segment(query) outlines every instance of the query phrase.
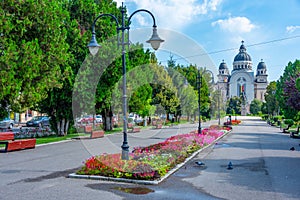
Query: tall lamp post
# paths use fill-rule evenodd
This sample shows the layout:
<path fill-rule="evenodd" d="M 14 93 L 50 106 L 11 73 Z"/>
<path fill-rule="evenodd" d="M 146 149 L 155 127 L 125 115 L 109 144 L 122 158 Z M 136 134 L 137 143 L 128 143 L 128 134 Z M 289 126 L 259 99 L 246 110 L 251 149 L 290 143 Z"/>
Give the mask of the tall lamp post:
<path fill-rule="evenodd" d="M 201 74 L 200 71 L 201 70 L 198 70 L 197 77 L 197 82 L 198 98 L 198 120 L 199 118 L 198 123 L 198 134 L 201 134 L 202 133 L 201 120 L 201 91 L 202 81 L 202 77 L 205 72 L 207 72 L 211 73 L 212 77 L 212 81 L 214 84 L 214 79 L 212 71 L 205 69 L 204 70 Z"/>
<path fill-rule="evenodd" d="M 200 110 L 201 104 L 201 90 L 202 78 L 202 74 L 200 74 L 200 70 L 198 70 L 197 77 L 197 82 L 198 98 L 198 134 L 201 134 L 202 133 L 201 122 L 201 108 Z"/>
<path fill-rule="evenodd" d="M 122 160 L 129 160 L 129 147 L 127 139 L 127 106 L 126 83 L 126 64 L 125 53 L 126 55 L 125 47 L 129 45 L 129 38 L 125 42 L 125 31 L 129 32 L 131 19 L 133 15 L 139 12 L 145 12 L 151 15 L 153 22 L 153 32 L 151 38 L 146 42 L 151 44 L 152 48 L 155 50 L 157 50 L 162 42 L 164 41 L 158 36 L 157 32 L 157 28 L 154 16 L 150 11 L 143 9 L 137 10 L 130 15 L 128 19 L 127 23 L 125 23 L 125 12 L 126 12 L 125 8 L 122 3 L 121 11 L 122 17 L 121 25 L 113 14 L 100 14 L 94 21 L 92 25 L 92 37 L 90 42 L 88 45 L 90 52 L 93 56 L 97 54 L 98 51 L 101 46 L 97 42 L 96 38 L 95 25 L 98 19 L 105 17 L 110 17 L 116 22 L 117 26 L 117 31 L 118 37 L 121 30 L 121 41 L 117 43 L 122 47 L 122 65 L 123 87 L 123 96 L 122 101 L 123 107 L 122 105 L 123 115 L 123 143 L 121 147 L 122 149 Z M 126 35 L 129 37 L 129 34 Z"/>

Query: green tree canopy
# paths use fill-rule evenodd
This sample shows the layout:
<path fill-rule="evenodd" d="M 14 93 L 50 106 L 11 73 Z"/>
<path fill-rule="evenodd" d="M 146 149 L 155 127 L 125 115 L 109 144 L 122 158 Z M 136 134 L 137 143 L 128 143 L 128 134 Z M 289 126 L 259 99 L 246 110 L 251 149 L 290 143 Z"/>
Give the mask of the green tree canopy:
<path fill-rule="evenodd" d="M 296 84 L 295 81 L 298 77 L 300 73 L 300 60 L 295 60 L 295 62 L 294 63 L 290 62 L 288 64 L 285 68 L 283 75 L 281 76 L 277 82 L 276 99 L 278 100 L 281 110 L 286 118 L 292 118 L 290 119 L 296 118 L 299 110 L 294 107 L 293 108 L 294 103 L 298 104 L 298 100 L 300 99 L 296 96 L 300 94 L 296 88 Z"/>
<path fill-rule="evenodd" d="M 251 102 L 250 107 L 250 113 L 254 115 L 260 114 L 258 113 L 261 112 L 262 102 L 260 100 L 256 99 L 255 99 Z"/>
<path fill-rule="evenodd" d="M 276 115 L 276 112 L 278 112 L 279 104 L 276 97 L 276 89 L 277 91 L 276 83 L 277 82 L 274 81 L 270 82 L 266 89 L 265 97 L 266 103 L 267 113 L 270 115 Z"/>
<path fill-rule="evenodd" d="M 64 66 L 70 57 L 68 52 L 69 46 L 66 41 L 67 35 L 66 25 L 64 20 L 68 14 L 63 8 L 62 3 L 58 1 L 42 1 L 38 3 L 32 0 L 23 1 L 19 0 L 17 1 L 1 1 L 0 13 L 0 29 L 1 39 L 0 46 L 2 51 L 0 57 L 0 74 L 1 78 L 0 83 L 0 94 L 1 116 L 5 115 L 5 111 L 8 107 L 14 111 L 22 112 L 24 109 L 29 108 L 47 97 L 47 92 L 53 88 L 62 87 L 61 79 L 64 80 L 64 75 L 70 73 L 67 65 L 62 71 L 60 66 Z"/>

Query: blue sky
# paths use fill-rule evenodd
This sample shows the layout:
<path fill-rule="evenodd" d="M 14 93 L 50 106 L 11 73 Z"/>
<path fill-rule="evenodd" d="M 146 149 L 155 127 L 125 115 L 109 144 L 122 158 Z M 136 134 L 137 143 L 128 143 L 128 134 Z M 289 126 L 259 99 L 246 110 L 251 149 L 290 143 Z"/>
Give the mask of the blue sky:
<path fill-rule="evenodd" d="M 177 63 L 184 64 L 190 63 L 195 64 L 199 67 L 204 67 L 217 69 L 223 58 L 231 71 L 234 57 L 237 53 L 242 40 L 243 40 L 248 52 L 252 59 L 254 72 L 261 59 L 266 63 L 269 76 L 268 81 L 277 80 L 282 74 L 285 67 L 289 61 L 295 62 L 295 59 L 300 59 L 300 0 L 253 0 L 249 1 L 235 0 L 126 0 L 122 2 L 128 7 L 129 14 L 138 9 L 144 8 L 152 12 L 155 17 L 158 28 L 158 32 L 162 38 L 167 41 L 157 53 L 159 60 L 164 65 L 171 54 Z M 151 27 L 153 22 L 150 17 L 145 14 L 132 17 L 132 28 Z M 186 48 L 181 51 L 172 50 L 172 47 L 168 45 L 168 41 L 175 43 L 182 48 Z M 195 59 L 202 60 L 210 58 L 212 62 L 197 63 Z M 184 37 L 183 43 L 175 42 Z M 200 48 L 194 48 L 192 43 L 197 44 Z M 174 33 L 179 37 L 172 40 Z M 117 0 L 118 5 L 121 5 L 122 0 Z M 136 39 L 129 38 L 134 41 Z"/>

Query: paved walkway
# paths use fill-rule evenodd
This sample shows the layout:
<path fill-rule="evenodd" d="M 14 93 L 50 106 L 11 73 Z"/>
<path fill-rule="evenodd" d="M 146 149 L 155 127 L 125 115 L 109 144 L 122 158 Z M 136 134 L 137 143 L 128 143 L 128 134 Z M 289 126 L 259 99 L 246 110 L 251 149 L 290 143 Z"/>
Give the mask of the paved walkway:
<path fill-rule="evenodd" d="M 116 183 L 91 180 L 65 178 L 68 174 L 73 172 L 81 166 L 83 161 L 92 155 L 106 152 L 111 153 L 120 152 L 120 146 L 122 142 L 122 134 L 116 134 L 99 139 L 67 142 L 49 145 L 39 146 L 34 149 L 0 154 L 0 199 L 14 199 L 18 200 L 27 199 L 64 199 L 68 200 L 97 199 L 227 199 L 299 199 L 300 195 L 300 169 L 300 152 L 299 140 L 290 138 L 286 135 L 279 132 L 278 128 L 268 126 L 265 122 L 253 117 L 242 118 L 243 122 L 240 126 L 235 126 L 232 132 L 212 147 L 204 151 L 165 181 L 157 186 L 139 186 L 131 184 Z M 172 127 L 161 130 L 145 130 L 140 133 L 129 134 L 129 143 L 130 147 L 159 142 L 171 135 L 188 132 L 197 128 L 197 124 L 188 124 L 180 127 Z M 154 191 L 147 194 L 139 195 L 121 192 L 125 188 L 134 188 L 141 187 L 145 190 Z M 198 160 L 205 162 L 206 166 L 200 167 L 194 163 Z M 227 170 L 227 165 L 230 160 L 233 165 L 233 170 Z M 293 146 L 297 149 L 294 151 L 288 150 Z M 204 127 L 210 125 L 204 123 Z"/>

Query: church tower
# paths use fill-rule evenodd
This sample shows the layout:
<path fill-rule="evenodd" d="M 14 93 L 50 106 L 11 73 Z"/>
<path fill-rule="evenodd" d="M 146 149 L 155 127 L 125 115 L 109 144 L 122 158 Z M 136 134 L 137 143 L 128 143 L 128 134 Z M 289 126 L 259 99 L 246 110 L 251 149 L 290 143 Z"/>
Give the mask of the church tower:
<path fill-rule="evenodd" d="M 268 77 L 267 72 L 267 68 L 265 63 L 262 58 L 260 63 L 259 61 L 259 63 L 257 67 L 257 71 L 255 81 L 255 98 L 261 100 L 261 101 L 265 101 L 265 100 L 264 96 L 266 92 L 266 88 L 268 84 L 267 77 Z"/>
<path fill-rule="evenodd" d="M 220 62 L 219 69 L 218 80 L 217 84 L 217 88 L 221 93 L 221 99 L 224 101 L 222 102 L 226 102 L 228 98 L 228 94 L 229 90 L 228 84 L 230 77 L 229 71 L 227 65 L 223 60 L 221 64 Z"/>

